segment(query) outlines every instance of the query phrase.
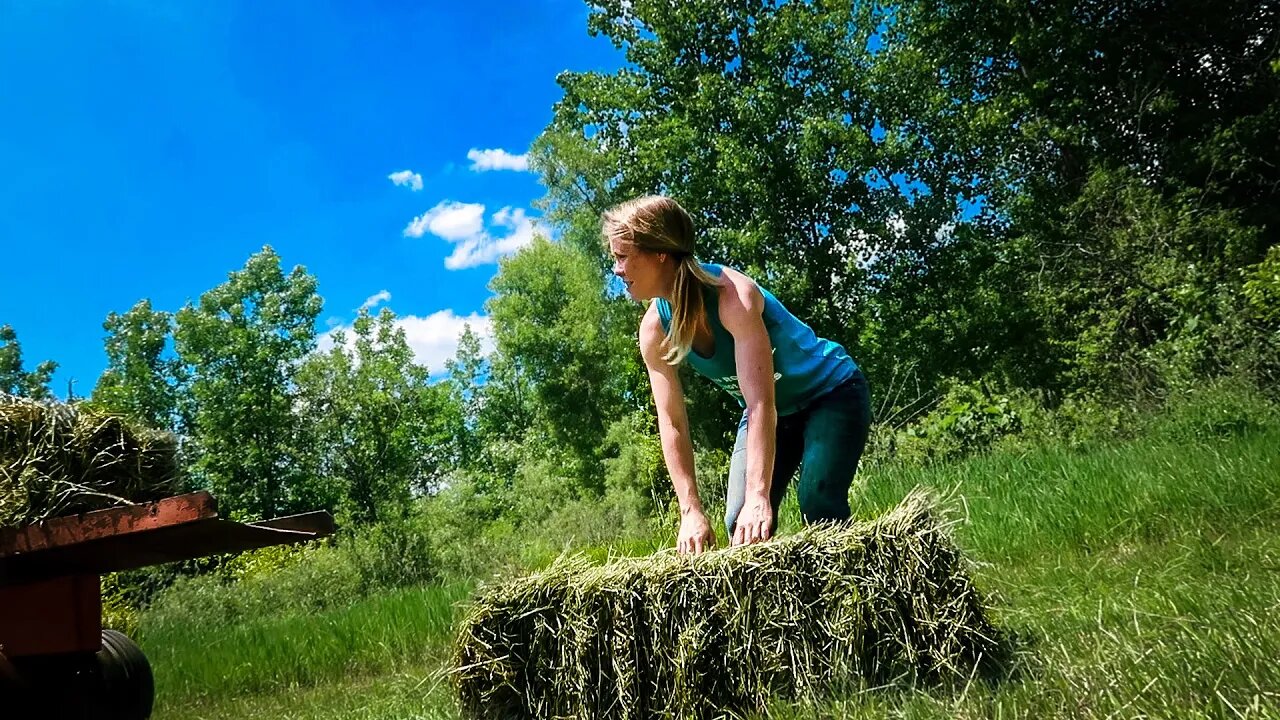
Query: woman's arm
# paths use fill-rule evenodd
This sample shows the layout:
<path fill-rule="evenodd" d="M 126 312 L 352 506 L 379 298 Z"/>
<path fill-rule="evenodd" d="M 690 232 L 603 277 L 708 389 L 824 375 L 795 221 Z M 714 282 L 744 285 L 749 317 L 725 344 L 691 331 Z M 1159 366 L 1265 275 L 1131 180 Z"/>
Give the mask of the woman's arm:
<path fill-rule="evenodd" d="M 689 437 L 688 422 L 682 387 L 677 369 L 664 359 L 664 333 L 655 307 L 651 304 L 641 323 L 640 340 L 642 355 L 648 371 L 657 414 L 664 459 L 679 501 L 681 521 L 678 539 L 678 552 L 696 554 L 715 546 L 715 536 L 707 521 L 698 495 L 692 445 Z"/>
<path fill-rule="evenodd" d="M 745 503 L 736 523 L 732 544 L 750 544 L 771 537 L 774 517 L 769 495 L 775 459 L 777 414 L 772 346 L 763 320 L 764 298 L 756 284 L 746 276 L 726 268 L 724 272 L 728 280 L 721 296 L 719 308 L 722 325 L 734 336 L 736 371 L 748 414 L 747 447 L 747 470 Z"/>

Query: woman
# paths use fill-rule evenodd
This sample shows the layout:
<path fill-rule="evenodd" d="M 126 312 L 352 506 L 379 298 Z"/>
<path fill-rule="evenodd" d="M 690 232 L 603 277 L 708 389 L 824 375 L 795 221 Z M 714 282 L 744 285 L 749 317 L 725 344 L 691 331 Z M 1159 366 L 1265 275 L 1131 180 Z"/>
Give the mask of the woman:
<path fill-rule="evenodd" d="M 820 337 L 747 276 L 729 267 L 701 263 L 694 257 L 695 235 L 691 216 L 672 199 L 652 195 L 626 202 L 603 213 L 602 231 L 614 260 L 614 270 L 635 301 L 651 301 L 640 325 L 639 339 L 657 410 L 664 458 L 680 503 L 679 552 L 696 554 L 713 547 L 716 541 L 699 500 L 682 388 L 676 367 L 685 359 L 699 372 L 736 397 L 744 410 L 739 426 L 728 479 L 725 524 L 733 545 L 750 544 L 770 538 L 775 530 L 777 509 L 798 466 L 801 470 L 798 485 L 799 506 L 806 522 L 848 519 L 850 512 L 847 495 L 867 438 L 871 417 L 869 394 L 863 375 L 841 345 Z"/>

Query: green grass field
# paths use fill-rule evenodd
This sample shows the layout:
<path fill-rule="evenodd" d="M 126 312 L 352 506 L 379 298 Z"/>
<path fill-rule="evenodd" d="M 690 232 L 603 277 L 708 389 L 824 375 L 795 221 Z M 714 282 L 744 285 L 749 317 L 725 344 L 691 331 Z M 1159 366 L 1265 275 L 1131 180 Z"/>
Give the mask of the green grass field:
<path fill-rule="evenodd" d="M 1082 451 L 1047 449 L 1021 454 L 1006 452 L 939 467 L 864 473 L 855 514 L 869 517 L 895 504 L 913 485 L 933 486 L 956 511 L 956 539 L 974 563 L 975 578 L 987 596 L 995 621 L 1016 640 L 1012 674 L 945 694 L 918 687 L 846 688 L 820 707 L 771 706 L 767 718 L 976 717 L 988 718 L 1053 717 L 1251 718 L 1280 717 L 1280 491 L 1280 427 L 1225 438 L 1143 441 Z M 440 674 L 447 665 L 450 628 L 469 591 L 468 585 L 399 591 L 309 617 L 263 617 L 227 627 L 192 625 L 143 626 L 141 640 L 157 675 L 157 718 L 454 718 L 449 687 Z M 796 509 L 786 506 L 782 530 L 796 527 Z"/>

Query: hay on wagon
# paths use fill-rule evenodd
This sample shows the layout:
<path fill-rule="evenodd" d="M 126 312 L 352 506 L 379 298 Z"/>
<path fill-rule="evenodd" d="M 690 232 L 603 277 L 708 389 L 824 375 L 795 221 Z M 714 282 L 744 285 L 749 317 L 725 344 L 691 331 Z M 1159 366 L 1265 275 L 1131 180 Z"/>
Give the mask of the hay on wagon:
<path fill-rule="evenodd" d="M 471 718 L 701 718 L 762 708 L 772 697 L 812 701 L 832 687 L 898 681 L 932 683 L 963 682 L 993 657 L 999 643 L 961 558 L 926 493 L 913 492 L 895 509 L 874 521 L 812 527 L 765 544 L 715 551 L 693 559 L 667 552 L 593 567 L 582 558 L 565 558 L 538 574 L 482 591 L 463 621 L 456 642 L 452 677 L 461 711 Z"/>
<path fill-rule="evenodd" d="M 172 434 L 135 426 L 118 416 L 81 406 L 37 401 L 0 394 L 0 528 L 19 526 L 47 518 L 162 498 L 177 491 L 179 472 L 176 438 Z"/>

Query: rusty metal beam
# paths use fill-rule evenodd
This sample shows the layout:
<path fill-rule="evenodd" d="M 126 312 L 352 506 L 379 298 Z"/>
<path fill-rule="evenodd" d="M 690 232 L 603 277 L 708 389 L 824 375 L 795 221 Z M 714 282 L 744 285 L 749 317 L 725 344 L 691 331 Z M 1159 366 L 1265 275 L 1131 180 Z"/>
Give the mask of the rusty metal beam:
<path fill-rule="evenodd" d="M 115 537 L 209 519 L 217 517 L 216 501 L 209 493 L 203 491 L 164 499 L 157 502 L 102 510 L 76 515 L 53 518 L 18 528 L 0 529 L 0 558 L 84 543 L 108 537 Z"/>

